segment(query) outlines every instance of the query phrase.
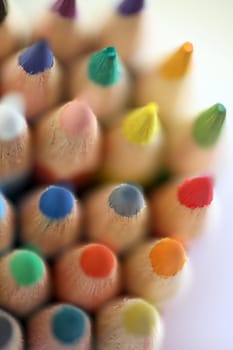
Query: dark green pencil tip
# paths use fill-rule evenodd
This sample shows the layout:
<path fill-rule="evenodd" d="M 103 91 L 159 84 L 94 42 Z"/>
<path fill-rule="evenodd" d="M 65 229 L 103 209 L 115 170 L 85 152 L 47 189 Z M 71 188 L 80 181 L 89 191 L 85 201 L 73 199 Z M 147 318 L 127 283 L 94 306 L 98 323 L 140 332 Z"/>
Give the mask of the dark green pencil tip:
<path fill-rule="evenodd" d="M 196 119 L 193 126 L 193 136 L 195 141 L 199 146 L 204 147 L 211 147 L 216 144 L 219 138 L 224 125 L 226 114 L 226 109 L 224 105 L 219 102 L 208 109 L 202 112 Z"/>
<path fill-rule="evenodd" d="M 101 86 L 105 87 L 110 86 L 116 84 L 119 80 L 121 75 L 122 69 L 120 61 L 118 55 L 117 50 L 111 46 L 106 48 L 91 55 L 88 65 L 88 75 L 90 80 L 95 83 Z"/>
<path fill-rule="evenodd" d="M 6 17 L 8 12 L 8 5 L 7 0 L 0 0 L 0 23 L 2 23 Z"/>

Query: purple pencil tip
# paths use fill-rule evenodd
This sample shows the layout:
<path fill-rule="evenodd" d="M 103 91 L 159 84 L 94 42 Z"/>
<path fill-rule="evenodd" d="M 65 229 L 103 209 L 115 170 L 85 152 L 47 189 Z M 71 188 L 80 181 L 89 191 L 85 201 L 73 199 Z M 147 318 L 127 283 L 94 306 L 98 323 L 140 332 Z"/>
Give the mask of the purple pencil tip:
<path fill-rule="evenodd" d="M 61 16 L 71 20 L 73 20 L 77 18 L 77 11 L 76 4 L 76 0 L 58 0 L 52 5 L 51 10 L 51 11 L 56 12 Z"/>
<path fill-rule="evenodd" d="M 121 15 L 126 16 L 134 15 L 142 11 L 144 7 L 145 3 L 145 0 L 123 0 L 121 4 L 119 5 L 117 10 Z"/>

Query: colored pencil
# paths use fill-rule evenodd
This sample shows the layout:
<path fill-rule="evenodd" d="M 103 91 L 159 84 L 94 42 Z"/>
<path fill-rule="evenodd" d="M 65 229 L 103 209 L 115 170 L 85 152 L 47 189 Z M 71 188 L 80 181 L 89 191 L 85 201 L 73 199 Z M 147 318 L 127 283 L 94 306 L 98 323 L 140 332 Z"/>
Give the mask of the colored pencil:
<path fill-rule="evenodd" d="M 24 346 L 24 343 L 22 331 L 20 326 L 17 320 L 12 316 L 8 313 L 0 309 L 0 349 L 3 350 L 23 350 Z"/>
<path fill-rule="evenodd" d="M 116 350 L 120 349 L 125 350 L 156 350 L 160 349 L 163 341 L 163 326 L 159 314 L 155 308 L 144 300 L 139 298 L 120 298 L 112 301 L 103 306 L 97 314 L 97 332 L 98 350 Z"/>
<path fill-rule="evenodd" d="M 206 229 L 212 219 L 211 218 L 214 214 L 214 205 L 213 199 L 214 195 L 213 190 L 213 179 L 209 176 L 200 176 L 181 180 L 175 180 L 159 188 L 152 193 L 150 205 L 152 221 L 152 225 L 154 233 L 164 236 L 169 236 L 178 238 L 185 242 L 188 242 L 194 238 L 201 235 Z"/>
<path fill-rule="evenodd" d="M 174 131 L 168 140 L 167 167 L 174 173 L 181 175 L 189 175 L 194 173 L 210 171 L 213 173 L 215 171 L 221 166 L 220 160 L 221 154 L 223 151 L 223 143 L 221 143 L 222 138 L 221 138 L 226 116 L 226 109 L 222 104 L 218 103 L 203 111 L 196 117 L 188 120 L 182 124 L 179 124 L 179 129 Z"/>
<path fill-rule="evenodd" d="M 189 42 L 185 42 L 182 46 L 177 49 L 174 53 L 159 64 L 159 62 L 154 69 L 140 75 L 137 80 L 136 87 L 136 102 L 139 106 L 149 102 L 154 101 L 159 104 L 161 121 L 167 129 L 173 128 L 180 119 L 185 119 L 194 113 L 196 100 L 195 98 L 194 70 L 192 65 L 193 45 Z"/>
<path fill-rule="evenodd" d="M 58 181 L 71 180 L 75 178 L 77 182 L 86 181 L 90 175 L 94 174 L 100 164 L 101 139 L 96 118 L 94 114 L 87 104 L 78 100 L 74 100 L 67 103 L 63 106 L 51 112 L 42 119 L 37 125 L 35 132 L 36 154 L 35 156 L 38 167 L 36 176 L 43 180 L 50 183 Z"/>
<path fill-rule="evenodd" d="M 89 318 L 85 312 L 74 306 L 67 304 L 57 304 L 55 305 L 49 306 L 39 311 L 28 320 L 28 341 L 30 350 L 63 350 L 67 349 L 72 350 L 91 350 L 91 324 Z"/>
<path fill-rule="evenodd" d="M 81 222 L 81 208 L 72 193 L 67 189 L 57 186 L 51 186 L 43 190 L 35 190 L 29 195 L 22 199 L 22 202 L 20 208 L 20 221 L 21 239 L 23 242 L 31 244 L 40 250 L 45 256 L 51 256 L 61 252 L 65 249 L 73 244 L 78 238 L 80 234 Z"/>
<path fill-rule="evenodd" d="M 123 264 L 124 280 L 126 291 L 133 295 L 144 298 L 154 304 L 159 304 L 166 301 L 180 293 L 186 286 L 187 271 L 187 258 L 183 246 L 176 240 L 169 238 L 165 238 L 158 241 L 148 241 L 142 244 L 133 251 L 127 255 Z"/>
<path fill-rule="evenodd" d="M 84 35 L 81 33 L 76 20 L 78 16 L 76 2 L 75 0 L 56 0 L 52 6 L 40 20 L 36 25 L 33 32 L 33 39 L 37 40 L 40 39 L 46 39 L 50 45 L 55 55 L 61 62 L 68 63 L 85 49 L 86 44 L 84 40 Z M 64 42 L 65 44 L 65 50 L 64 47 Z"/>
<path fill-rule="evenodd" d="M 147 233 L 149 221 L 148 209 L 146 201 L 142 192 L 138 187 L 128 184 L 122 184 L 120 185 L 104 185 L 87 196 L 84 207 L 86 232 L 90 240 L 102 243 L 108 246 L 116 253 L 121 253 L 126 251 L 140 241 Z"/>
<path fill-rule="evenodd" d="M 0 289 L 0 306 L 19 316 L 24 316 L 26 315 L 42 304 L 47 301 L 50 293 L 50 279 L 46 265 L 38 255 L 28 250 L 18 249 L 19 250 L 14 250 L 0 259 L 0 278 L 1 282 Z"/>
<path fill-rule="evenodd" d="M 137 182 L 141 184 L 146 184 L 152 180 L 161 167 L 164 144 L 164 140 L 157 113 L 157 104 L 151 103 L 143 107 L 135 110 L 128 114 L 119 125 L 114 126 L 106 132 L 104 141 L 105 151 L 102 171 L 105 177 L 114 181 Z"/>
<path fill-rule="evenodd" d="M 15 212 L 12 206 L 11 205 L 4 196 L 0 193 L 0 253 L 1 253 L 10 248 L 12 245 L 14 241 L 15 227 Z"/>
<path fill-rule="evenodd" d="M 10 104 L 13 102 L 13 97 L 7 101 L 8 96 L 6 96 L 0 104 L 0 164 L 1 162 L 0 171 L 0 184 L 6 192 L 13 192 L 17 187 L 21 187 L 27 178 L 32 168 L 32 146 L 31 137 L 27 123 L 23 115 L 14 104 Z"/>
<path fill-rule="evenodd" d="M 127 105 L 130 97 L 131 89 L 129 77 L 125 68 L 120 61 L 116 48 L 111 46 L 92 54 L 75 63 L 71 69 L 69 88 L 70 98 L 78 97 L 87 102 L 93 110 L 97 117 L 101 122 L 106 123 L 116 114 L 120 113 Z"/>
<path fill-rule="evenodd" d="M 55 291 L 56 295 L 59 300 L 77 305 L 91 311 L 95 310 L 100 307 L 106 302 L 118 294 L 120 286 L 120 277 L 119 268 L 116 256 L 114 254 L 110 249 L 103 245 L 91 243 L 80 247 L 74 248 L 63 255 L 55 264 L 54 276 L 55 286 Z"/>
<path fill-rule="evenodd" d="M 61 69 L 56 62 L 52 52 L 45 40 L 41 40 L 22 51 L 12 56 L 7 60 L 4 63 L 1 68 L 1 83 L 3 93 L 15 91 L 22 93 L 25 99 L 26 107 L 26 116 L 30 119 L 36 118 L 40 113 L 44 112 L 59 102 L 62 90 L 62 74 Z"/>

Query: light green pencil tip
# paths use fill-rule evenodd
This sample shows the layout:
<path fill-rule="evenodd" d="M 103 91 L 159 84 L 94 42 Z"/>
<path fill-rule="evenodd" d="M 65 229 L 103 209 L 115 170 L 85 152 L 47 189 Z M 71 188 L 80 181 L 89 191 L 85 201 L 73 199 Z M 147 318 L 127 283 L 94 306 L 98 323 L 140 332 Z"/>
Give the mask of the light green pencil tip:
<path fill-rule="evenodd" d="M 104 87 L 110 86 L 116 84 L 119 80 L 121 75 L 122 69 L 121 65 L 116 48 L 111 46 L 100 51 L 95 53 L 90 57 L 88 67 L 88 75 L 90 80 L 95 83 Z"/>
<path fill-rule="evenodd" d="M 204 147 L 211 147 L 216 144 L 221 134 L 224 125 L 226 114 L 226 109 L 224 105 L 219 102 L 208 109 L 202 112 L 196 119 L 193 126 L 193 137 L 195 141 L 199 146 Z"/>
<path fill-rule="evenodd" d="M 123 128 L 122 130 L 123 134 L 128 141 L 134 144 L 141 145 L 145 145 L 151 143 L 160 130 L 160 125 L 157 114 L 158 106 L 154 103 L 149 103 L 149 104 L 130 113 L 125 119 L 123 123 Z"/>
<path fill-rule="evenodd" d="M 11 258 L 9 267 L 12 276 L 15 280 L 19 286 L 23 286 L 25 287 L 33 285 L 39 282 L 43 275 L 44 270 L 43 261 L 38 255 L 33 252 L 26 250 L 21 249 L 15 252 Z"/>

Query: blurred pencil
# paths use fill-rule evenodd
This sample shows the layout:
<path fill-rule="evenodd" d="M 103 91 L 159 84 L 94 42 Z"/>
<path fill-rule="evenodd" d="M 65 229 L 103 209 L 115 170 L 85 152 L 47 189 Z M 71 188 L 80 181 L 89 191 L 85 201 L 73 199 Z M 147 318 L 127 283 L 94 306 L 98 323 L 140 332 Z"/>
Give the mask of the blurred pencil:
<path fill-rule="evenodd" d="M 110 249 L 103 245 L 94 243 L 72 249 L 66 253 L 56 262 L 54 274 L 55 288 L 56 295 L 59 300 L 77 305 L 91 311 L 101 307 L 106 302 L 118 294 L 120 286 L 120 279 L 118 262 L 116 257 Z"/>
<path fill-rule="evenodd" d="M 181 175 L 185 175 L 199 172 L 208 171 L 212 172 L 217 171 L 217 167 L 221 168 L 220 157 L 222 156 L 221 151 L 223 151 L 220 141 L 221 141 L 222 131 L 225 124 L 226 110 L 222 104 L 218 103 L 203 111 L 194 119 L 190 119 L 185 122 L 179 124 L 179 128 L 173 132 L 168 140 L 167 166 L 172 172 Z"/>
<path fill-rule="evenodd" d="M 7 255 L 3 256 L 0 260 L 0 277 L 1 281 L 0 290 L 0 306 L 19 316 L 24 316 L 48 300 L 50 292 L 50 278 L 45 264 L 41 258 L 35 253 L 21 249 L 13 251 Z"/>
<path fill-rule="evenodd" d="M 114 47 L 110 46 L 100 51 L 94 53 L 80 60 L 71 68 L 69 86 L 70 98 L 78 97 L 87 102 L 93 110 L 97 117 L 101 122 L 106 123 L 111 119 L 111 117 L 120 112 L 126 107 L 129 101 L 131 90 L 130 82 L 128 74 L 126 70 L 120 61 L 117 51 Z"/>
<path fill-rule="evenodd" d="M 55 56 L 61 61 L 65 63 L 69 62 L 84 50 L 86 45 L 84 39 L 84 35 L 81 33 L 76 20 L 78 16 L 76 2 L 75 0 L 56 0 L 52 6 L 45 14 L 36 25 L 32 35 L 34 40 L 42 39 L 46 39 L 50 45 L 53 51 Z"/>
<path fill-rule="evenodd" d="M 169 236 L 178 238 L 185 242 L 188 242 L 197 236 L 200 236 L 204 231 L 214 213 L 212 209 L 213 208 L 213 179 L 209 176 L 201 176 L 197 177 L 189 178 L 183 181 L 179 180 L 175 180 L 154 191 L 151 196 L 150 209 L 151 209 L 152 225 L 154 233 L 164 236 Z"/>
<path fill-rule="evenodd" d="M 3 350 L 23 350 L 24 346 L 24 342 L 23 337 L 22 330 L 17 320 L 12 316 L 8 313 L 0 309 L 0 349 Z"/>
<path fill-rule="evenodd" d="M 91 326 L 89 318 L 85 312 L 74 306 L 67 304 L 57 304 L 52 306 L 49 306 L 39 311 L 28 320 L 28 341 L 30 350 L 63 350 L 67 349 L 72 350 L 91 350 Z"/>
<path fill-rule="evenodd" d="M 14 241 L 15 227 L 15 213 L 13 208 L 11 205 L 4 196 L 0 193 L 0 253 L 1 253 L 10 248 L 12 245 Z"/>
<path fill-rule="evenodd" d="M 138 298 L 127 299 L 127 298 L 113 300 L 102 307 L 97 315 L 97 335 L 98 349 L 101 350 L 119 350 L 117 349 L 128 350 L 134 349 L 141 350 L 156 350 L 161 349 L 163 338 L 163 326 L 158 312 L 154 307 L 142 299 Z"/>
<path fill-rule="evenodd" d="M 195 104 L 195 98 L 194 94 L 195 86 L 192 61 L 193 51 L 193 45 L 189 42 L 185 42 L 181 47 L 161 63 L 156 66 L 154 70 L 150 70 L 139 76 L 136 85 L 136 102 L 139 106 L 154 100 L 159 105 L 161 120 L 168 130 L 173 127 L 181 119 L 186 119 L 190 114 L 193 115 Z"/>
<path fill-rule="evenodd" d="M 12 95 L 10 100 L 7 101 L 7 94 L 0 104 L 0 160 L 1 164 L 0 169 L 0 184 L 6 192 L 12 192 L 18 188 L 16 187 L 21 187 L 23 183 L 27 178 L 32 168 L 32 146 L 31 137 L 27 123 L 22 113 L 14 103 Z"/>
<path fill-rule="evenodd" d="M 186 266 L 187 260 L 186 254 L 181 244 L 173 239 L 165 238 L 158 241 L 149 241 L 142 244 L 133 251 L 127 255 L 123 264 L 124 280 L 126 291 L 133 295 L 144 298 L 154 304 L 159 304 L 179 294 L 186 286 L 187 270 Z"/>
<path fill-rule="evenodd" d="M 94 114 L 87 104 L 78 100 L 74 100 L 67 103 L 63 106 L 51 112 L 47 115 L 38 123 L 35 131 L 36 153 L 36 160 L 37 166 L 36 175 L 42 181 L 49 183 L 53 183 L 58 181 L 73 180 L 75 179 L 78 183 L 87 181 L 91 175 L 95 173 L 100 164 L 101 139 L 96 118 Z"/>
<path fill-rule="evenodd" d="M 157 114 L 158 105 L 151 103 L 143 107 L 133 111 L 123 119 L 122 123 L 113 127 L 106 132 L 104 141 L 105 151 L 102 171 L 105 177 L 113 181 L 130 182 L 137 182 L 141 184 L 146 184 L 152 180 L 161 167 L 164 144 L 164 140 Z"/>
<path fill-rule="evenodd" d="M 58 186 L 51 186 L 44 190 L 38 190 L 34 191 L 29 195 L 22 199 L 20 210 L 21 238 L 23 242 L 31 244 L 41 250 L 47 257 L 59 253 L 74 243 L 78 238 L 80 234 L 81 214 L 81 208 L 72 193 L 68 190 Z"/>
<path fill-rule="evenodd" d="M 105 244 L 118 254 L 125 251 L 141 240 L 147 233 L 149 218 L 147 205 L 142 192 L 136 186 L 128 184 L 122 184 L 120 185 L 105 185 L 90 194 L 86 199 L 84 207 L 86 230 L 89 239 L 98 242 Z"/>
<path fill-rule="evenodd" d="M 61 96 L 62 86 L 62 76 L 60 67 L 57 65 L 52 52 L 47 44 L 44 40 L 41 40 L 29 47 L 6 60 L 1 68 L 1 83 L 3 93 L 15 91 L 22 93 L 25 99 L 26 107 L 26 116 L 30 119 L 36 118 L 40 113 L 44 112 L 59 102 Z"/>

